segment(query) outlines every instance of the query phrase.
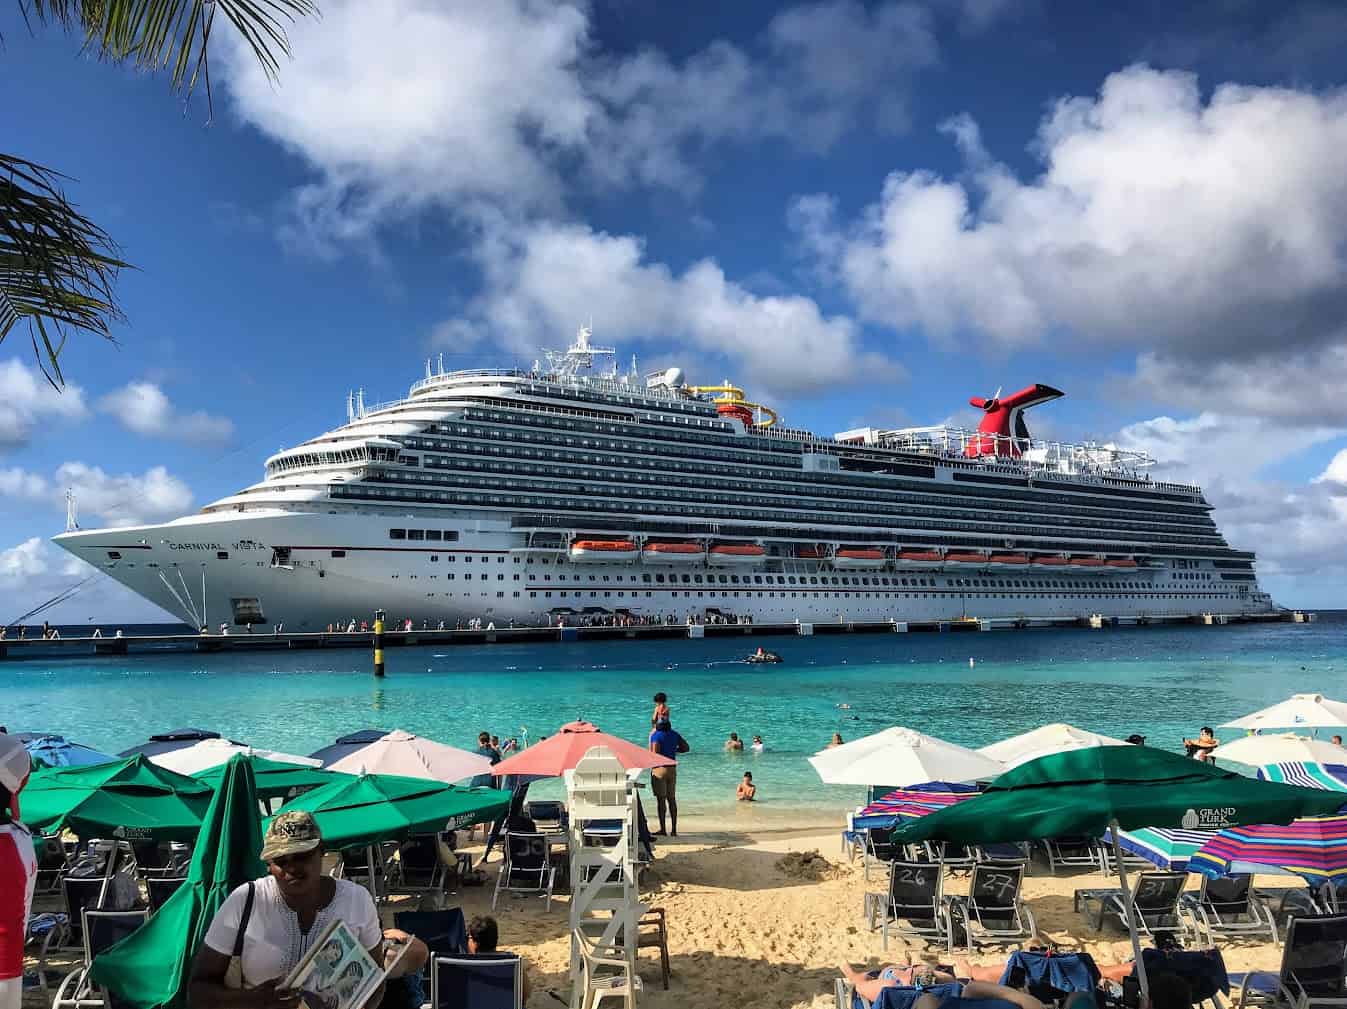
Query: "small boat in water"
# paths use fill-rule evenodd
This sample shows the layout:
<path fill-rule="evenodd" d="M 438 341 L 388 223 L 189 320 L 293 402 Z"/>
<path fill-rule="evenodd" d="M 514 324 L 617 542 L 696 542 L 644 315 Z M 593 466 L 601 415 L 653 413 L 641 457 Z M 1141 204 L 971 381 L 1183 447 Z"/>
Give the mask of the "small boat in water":
<path fill-rule="evenodd" d="M 765 650 L 760 647 L 755 653 L 749 655 L 745 661 L 750 664 L 775 664 L 782 663 L 784 660 L 779 654 Z"/>

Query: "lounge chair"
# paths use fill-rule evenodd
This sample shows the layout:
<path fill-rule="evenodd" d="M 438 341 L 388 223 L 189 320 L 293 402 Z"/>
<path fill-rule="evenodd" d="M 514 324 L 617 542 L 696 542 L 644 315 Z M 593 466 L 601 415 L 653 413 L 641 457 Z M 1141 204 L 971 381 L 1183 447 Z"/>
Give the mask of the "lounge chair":
<path fill-rule="evenodd" d="M 502 953 L 431 958 L 430 1006 L 434 1009 L 458 1009 L 465 1006 L 474 1009 L 522 1009 L 522 963 L 518 955 Z"/>
<path fill-rule="evenodd" d="M 1203 877 L 1200 891 L 1183 893 L 1180 898 L 1181 909 L 1192 919 L 1194 931 L 1199 937 L 1205 932 L 1208 944 L 1213 945 L 1216 937 L 1260 936 L 1266 933 L 1274 944 L 1278 941 L 1277 926 L 1272 912 L 1254 892 L 1251 875 L 1239 875 L 1218 879 Z"/>
<path fill-rule="evenodd" d="M 951 871 L 960 872 L 971 870 L 978 861 L 977 848 L 969 846 L 955 845 L 942 842 L 922 842 L 919 860 L 934 862 Z"/>
<path fill-rule="evenodd" d="M 1188 878 L 1186 873 L 1154 871 L 1141 873 L 1134 879 L 1131 894 L 1140 934 L 1150 937 L 1165 933 L 1188 935 L 1187 918 L 1180 911 L 1180 897 Z M 1117 917 L 1125 929 L 1127 925 L 1127 909 L 1122 889 L 1084 889 L 1075 891 L 1073 905 L 1078 912 L 1092 901 L 1099 905 L 1095 923 L 1097 931 L 1102 929 L 1105 916 Z"/>
<path fill-rule="evenodd" d="M 1100 871 L 1103 867 L 1102 856 L 1097 838 L 1086 836 L 1065 837 L 1042 840 L 1051 874 L 1056 875 L 1058 869 L 1086 868 L 1092 871 Z"/>
<path fill-rule="evenodd" d="M 869 881 L 871 865 L 892 863 L 899 855 L 899 846 L 894 844 L 891 839 L 893 828 L 873 827 L 865 831 L 863 865 L 864 879 Z"/>
<path fill-rule="evenodd" d="M 1024 862 L 982 862 L 973 866 L 968 897 L 949 897 L 952 911 L 963 916 L 969 950 L 985 941 L 1001 941 L 1031 938 L 1036 934 L 1036 924 L 1032 914 L 1021 900 L 1021 889 L 1026 867 Z"/>
<path fill-rule="evenodd" d="M 637 942 L 638 952 L 642 947 L 659 949 L 663 988 L 667 991 L 669 987 L 670 963 L 668 948 L 667 931 L 665 909 L 658 907 L 645 910 L 638 922 L 638 938 Z"/>
<path fill-rule="evenodd" d="M 538 828 L 544 831 L 561 829 L 566 826 L 567 818 L 565 806 L 561 801 L 553 800 L 538 800 L 525 803 L 524 808 L 526 816 L 533 820 Z"/>
<path fill-rule="evenodd" d="M 505 833 L 505 861 L 500 870 L 493 895 L 492 906 L 494 911 L 502 889 L 514 892 L 530 892 L 544 895 L 546 899 L 546 909 L 549 911 L 557 868 L 549 862 L 547 841 L 543 833 Z"/>
<path fill-rule="evenodd" d="M 393 914 L 395 927 L 415 936 L 426 944 L 432 957 L 465 955 L 467 948 L 467 939 L 465 917 L 460 907 L 438 911 L 400 911 Z"/>
<path fill-rule="evenodd" d="M 138 929 L 147 919 L 149 912 L 145 910 L 128 911 L 84 911 L 81 933 L 85 936 L 83 965 L 64 978 L 52 1003 L 52 1009 L 89 1009 L 101 1005 L 107 1009 L 118 1009 L 116 1000 L 91 980 L 89 973 L 94 958 Z"/>
<path fill-rule="evenodd" d="M 891 925 L 896 934 L 921 938 L 927 941 L 942 942 L 948 951 L 953 949 L 952 921 L 949 906 L 943 895 L 943 872 L 939 864 L 928 862 L 895 862 L 890 863 L 888 893 L 866 893 L 864 912 L 871 930 L 882 927 L 882 947 L 886 949 Z"/>
<path fill-rule="evenodd" d="M 859 855 L 864 856 L 866 847 L 866 830 L 855 827 L 855 813 L 848 813 L 846 825 L 841 832 L 841 853 L 847 856 L 848 863 L 854 862 L 855 857 Z"/>
<path fill-rule="evenodd" d="M 61 878 L 68 869 L 69 865 L 64 847 L 58 835 L 43 835 L 40 839 L 42 844 L 38 860 L 35 884 L 35 893 L 40 894 L 56 893 L 60 891 Z"/>
<path fill-rule="evenodd" d="M 114 910 L 114 882 L 101 876 L 76 877 L 67 875 L 61 883 L 66 915 L 66 927 L 63 935 L 59 940 L 59 948 L 80 948 L 83 944 L 83 915 L 86 910 Z"/>
<path fill-rule="evenodd" d="M 146 878 L 146 884 L 147 900 L 151 913 L 157 911 L 186 881 L 187 876 L 152 876 Z"/>
<path fill-rule="evenodd" d="M 1196 1006 L 1209 1002 L 1213 1009 L 1223 1009 L 1222 996 L 1229 996 L 1231 984 L 1220 949 L 1187 950 L 1170 947 L 1165 949 L 1143 948 L 1142 955 L 1148 976 L 1152 977 L 1164 973 L 1180 976 L 1189 986 L 1192 1004 Z M 1133 973 L 1123 980 L 1122 1004 L 1127 1009 L 1141 1009 L 1140 989 L 1134 966 Z"/>
<path fill-rule="evenodd" d="M 1344 965 L 1347 960 L 1347 915 L 1335 914 L 1306 917 L 1293 917 L 1290 921 L 1284 945 L 1281 966 L 1277 973 L 1251 972 L 1244 979 L 1236 1009 L 1246 1006 L 1289 1006 L 1295 1009 L 1310 1009 L 1314 1006 L 1347 1006 L 1347 985 Z"/>

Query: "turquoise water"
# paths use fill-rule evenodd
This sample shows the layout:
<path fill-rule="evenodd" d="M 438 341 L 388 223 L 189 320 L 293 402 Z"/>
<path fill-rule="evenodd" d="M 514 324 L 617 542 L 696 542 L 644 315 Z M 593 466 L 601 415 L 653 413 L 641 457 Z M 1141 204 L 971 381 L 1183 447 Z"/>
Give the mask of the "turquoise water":
<path fill-rule="evenodd" d="M 186 725 L 213 729 L 230 738 L 283 751 L 307 753 L 345 732 L 365 727 L 400 728 L 470 749 L 480 730 L 535 739 L 578 717 L 630 739 L 644 740 L 655 691 L 668 692 L 675 726 L 693 747 L 680 761 L 679 790 L 683 814 L 734 812 L 734 788 L 744 769 L 753 770 L 762 804 L 752 815 L 830 813 L 857 802 L 861 789 L 823 786 L 805 761 L 838 731 L 848 740 L 897 723 L 974 747 L 1056 720 L 1121 737 L 1140 731 L 1155 745 L 1179 750 L 1182 737 L 1302 691 L 1347 698 L 1347 613 L 1327 613 L 1314 625 L 1008 631 L 991 633 L 850 635 L 831 637 L 389 649 L 387 679 L 374 681 L 366 653 L 345 651 L 204 656 L 175 655 L 12 662 L 1 666 L 0 722 L 12 731 L 45 730 L 115 753 L 157 732 Z M 729 731 L 765 737 L 767 753 L 726 755 L 721 747 Z M 736 661 L 759 642 L 784 654 L 784 666 L 749 666 Z"/>

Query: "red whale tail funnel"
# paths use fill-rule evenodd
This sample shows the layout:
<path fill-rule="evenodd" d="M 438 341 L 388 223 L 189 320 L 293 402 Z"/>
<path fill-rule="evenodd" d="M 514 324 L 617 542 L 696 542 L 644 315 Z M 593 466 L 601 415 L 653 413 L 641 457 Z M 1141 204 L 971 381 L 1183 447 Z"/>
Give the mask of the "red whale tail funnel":
<path fill-rule="evenodd" d="M 1023 417 L 1024 411 L 1034 406 L 1062 397 L 1064 393 L 1050 386 L 1035 384 L 1006 396 L 997 395 L 991 398 L 973 397 L 969 401 L 972 406 L 983 410 L 985 414 L 978 426 L 978 434 L 971 439 L 965 449 L 965 456 L 972 458 L 988 455 L 1018 457 L 1030 436 Z"/>

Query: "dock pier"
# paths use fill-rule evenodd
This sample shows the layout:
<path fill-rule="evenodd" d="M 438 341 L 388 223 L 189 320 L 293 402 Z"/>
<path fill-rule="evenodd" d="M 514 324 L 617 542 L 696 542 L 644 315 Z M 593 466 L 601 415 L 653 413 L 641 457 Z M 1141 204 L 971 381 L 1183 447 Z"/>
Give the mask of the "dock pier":
<path fill-rule="evenodd" d="M 974 616 L 942 621 L 864 621 L 709 624 L 654 624 L 586 626 L 498 627 L 494 629 L 383 631 L 382 648 L 467 645 L 742 637 L 755 636 L 978 632 L 1032 628 L 1107 628 L 1197 624 L 1211 626 L 1277 622 L 1312 623 L 1316 615 L 1298 610 L 1266 614 L 1153 615 L 1112 618 L 1096 614 L 1080 616 L 980 618 Z M 375 631 L 311 632 L 135 635 L 114 637 L 0 638 L 0 660 L 118 656 L 189 652 L 204 653 L 304 650 L 332 648 L 374 648 Z"/>

